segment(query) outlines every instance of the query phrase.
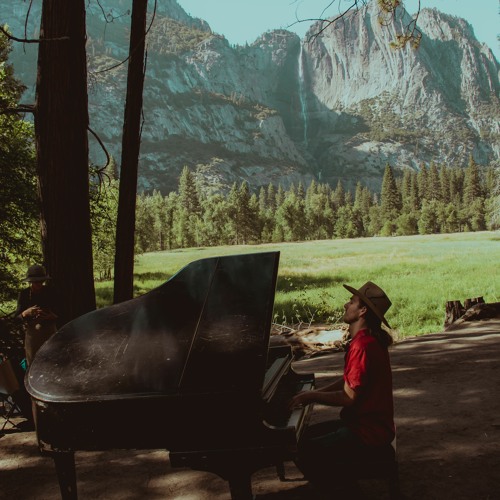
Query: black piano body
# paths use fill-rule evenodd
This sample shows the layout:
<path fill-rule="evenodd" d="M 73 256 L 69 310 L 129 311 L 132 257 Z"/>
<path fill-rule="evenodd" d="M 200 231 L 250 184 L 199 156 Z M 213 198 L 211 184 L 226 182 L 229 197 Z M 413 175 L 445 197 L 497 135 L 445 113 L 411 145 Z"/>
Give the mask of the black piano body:
<path fill-rule="evenodd" d="M 250 476 L 257 470 L 293 457 L 298 439 L 308 417 L 308 407 L 287 412 L 285 401 L 295 393 L 314 386 L 314 374 L 299 375 L 291 369 L 292 354 L 290 346 L 269 347 L 269 342 L 279 257 L 279 251 L 210 258 L 192 262 L 161 286 L 140 297 L 86 314 L 65 325 L 39 351 L 28 373 L 26 385 L 34 403 L 37 435 L 40 450 L 54 458 L 63 499 L 77 498 L 74 452 L 80 450 L 137 449 L 167 449 L 173 467 L 186 467 L 213 472 L 228 480 L 233 498 L 251 498 Z"/>

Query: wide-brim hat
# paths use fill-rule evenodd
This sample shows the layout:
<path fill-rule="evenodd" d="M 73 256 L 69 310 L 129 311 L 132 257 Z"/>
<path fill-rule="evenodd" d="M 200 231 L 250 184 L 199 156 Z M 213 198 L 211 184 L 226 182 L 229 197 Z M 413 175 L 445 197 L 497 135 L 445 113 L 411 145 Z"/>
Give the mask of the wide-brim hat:
<path fill-rule="evenodd" d="M 344 284 L 344 287 L 353 294 L 358 296 L 388 328 L 391 328 L 389 324 L 385 318 L 385 314 L 392 304 L 390 300 L 383 290 L 373 282 L 369 281 L 360 288 L 358 290 L 351 286 Z"/>
<path fill-rule="evenodd" d="M 41 265 L 33 265 L 28 268 L 25 278 L 21 281 L 26 282 L 36 282 L 45 281 L 51 279 L 47 273 L 45 267 Z"/>

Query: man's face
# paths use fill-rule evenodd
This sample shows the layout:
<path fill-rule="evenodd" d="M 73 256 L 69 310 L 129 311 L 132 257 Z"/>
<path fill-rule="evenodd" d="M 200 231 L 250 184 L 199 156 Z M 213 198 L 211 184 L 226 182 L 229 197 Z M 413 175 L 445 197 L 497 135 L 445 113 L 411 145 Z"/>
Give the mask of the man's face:
<path fill-rule="evenodd" d="M 344 306 L 345 314 L 344 312 L 343 320 L 345 323 L 350 324 L 356 322 L 360 317 L 361 312 L 365 311 L 365 306 L 361 304 L 360 299 L 357 295 L 353 295 L 349 301 Z"/>
<path fill-rule="evenodd" d="M 39 292 L 43 287 L 43 282 L 39 281 L 35 281 L 30 283 L 31 290 L 34 292 Z"/>

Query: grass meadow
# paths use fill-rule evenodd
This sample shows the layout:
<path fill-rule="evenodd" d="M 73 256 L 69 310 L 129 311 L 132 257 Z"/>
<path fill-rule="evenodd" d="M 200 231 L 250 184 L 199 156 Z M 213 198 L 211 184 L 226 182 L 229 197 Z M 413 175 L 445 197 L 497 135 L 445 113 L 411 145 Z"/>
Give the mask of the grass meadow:
<path fill-rule="evenodd" d="M 500 233 L 496 232 L 462 233 L 418 236 L 365 238 L 257 245 L 198 248 L 149 253 L 138 256 L 135 265 L 134 281 L 135 295 L 140 295 L 158 286 L 191 261 L 216 256 L 269 251 L 281 251 L 274 314 L 276 323 L 295 326 L 299 323 L 336 323 L 342 317 L 342 307 L 350 295 L 341 285 L 345 283 L 358 287 L 370 280 L 379 284 L 394 302 L 386 317 L 394 330 L 397 338 L 442 331 L 446 302 L 481 296 L 488 302 L 500 302 L 500 280 L 498 274 L 498 264 L 500 260 Z M 112 286 L 110 282 L 95 283 L 98 305 L 103 306 L 111 302 Z"/>

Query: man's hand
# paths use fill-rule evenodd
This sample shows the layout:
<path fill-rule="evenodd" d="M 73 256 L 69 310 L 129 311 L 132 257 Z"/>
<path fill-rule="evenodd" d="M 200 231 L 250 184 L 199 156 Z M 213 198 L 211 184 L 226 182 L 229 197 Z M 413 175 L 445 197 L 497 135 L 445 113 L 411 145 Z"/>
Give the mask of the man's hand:
<path fill-rule="evenodd" d="M 317 390 L 301 392 L 292 398 L 288 406 L 290 410 L 297 407 L 313 403 L 323 404 L 330 406 L 343 406 L 341 407 L 351 406 L 354 402 L 357 396 L 356 392 L 347 385 L 345 382 L 343 386 L 340 390 Z M 329 387 L 337 387 L 338 384 L 334 384 Z"/>
<path fill-rule="evenodd" d="M 312 394 L 313 396 L 313 391 L 306 391 L 296 394 L 290 401 L 288 407 L 289 410 L 293 410 L 295 408 L 299 407 L 304 406 L 313 402 Z"/>
<path fill-rule="evenodd" d="M 25 310 L 21 313 L 22 318 L 25 319 L 38 319 L 40 315 L 43 311 L 39 306 L 35 305 L 34 305 Z"/>

